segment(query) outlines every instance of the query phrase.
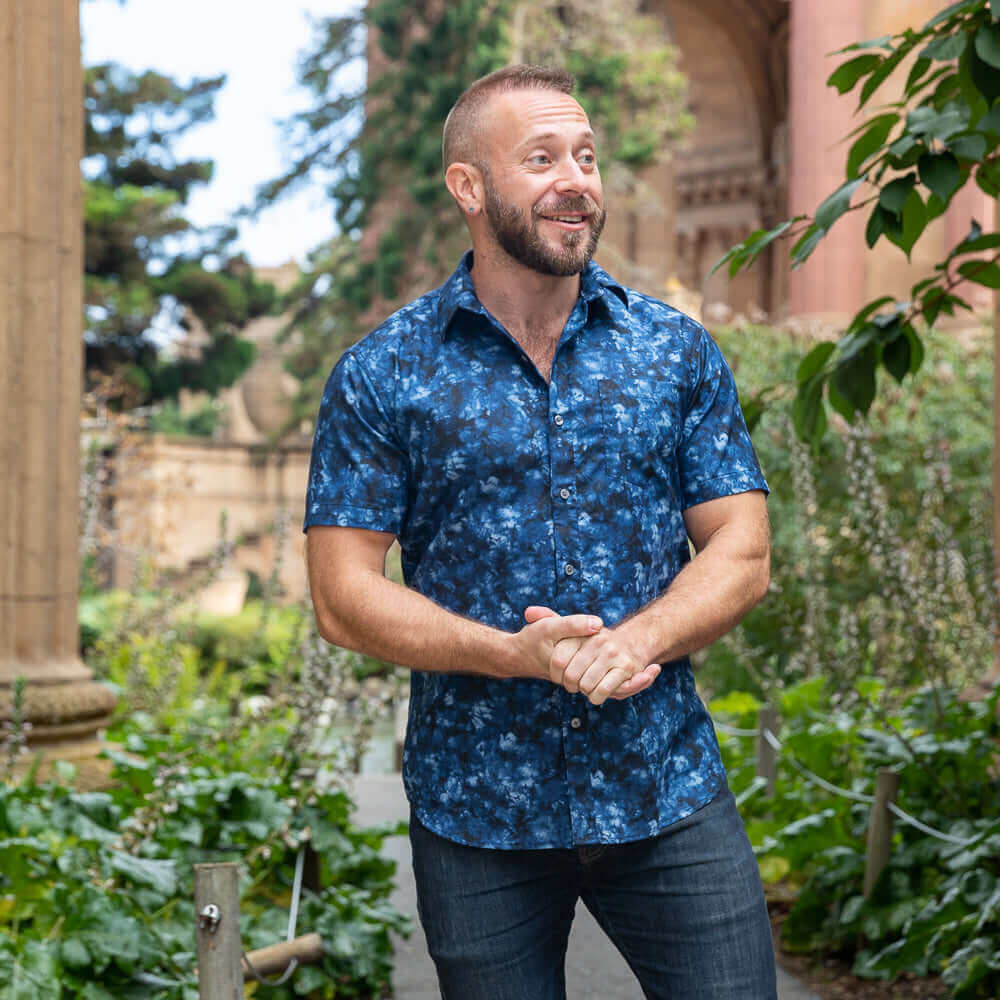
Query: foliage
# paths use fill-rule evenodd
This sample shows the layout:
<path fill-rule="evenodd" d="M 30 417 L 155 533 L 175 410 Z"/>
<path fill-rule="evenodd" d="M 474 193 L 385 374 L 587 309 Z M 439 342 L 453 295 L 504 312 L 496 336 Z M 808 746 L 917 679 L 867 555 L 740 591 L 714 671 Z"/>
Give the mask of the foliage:
<path fill-rule="evenodd" d="M 249 318 L 273 310 L 277 297 L 272 285 L 257 283 L 244 259 L 227 254 L 235 231 L 221 228 L 199 233 L 185 218 L 182 210 L 192 188 L 212 179 L 212 162 L 207 160 L 179 160 L 175 143 L 193 127 L 212 118 L 214 98 L 225 78 L 194 79 L 187 86 L 154 71 L 133 73 L 116 64 L 101 64 L 85 69 L 84 225 L 85 229 L 85 354 L 91 388 L 105 375 L 105 399 L 127 406 L 175 395 L 182 384 L 213 391 L 232 382 L 253 360 L 253 345 L 238 338 L 237 331 Z M 188 328 L 196 321 L 207 330 L 209 340 L 200 359 L 161 359 L 153 321 L 165 310 L 178 325 Z"/>
<path fill-rule="evenodd" d="M 447 4 L 377 0 L 351 15 L 327 18 L 318 22 L 316 43 L 300 64 L 300 82 L 313 93 L 314 105 L 288 122 L 293 167 L 259 192 L 259 203 L 269 203 L 307 176 L 326 178 L 341 234 L 313 252 L 308 272 L 293 294 L 295 345 L 289 369 L 302 380 L 298 417 L 313 416 L 324 377 L 341 351 L 367 330 L 390 303 L 426 290 L 443 279 L 467 245 L 466 229 L 442 181 L 441 130 L 449 109 L 471 81 L 512 61 L 547 61 L 567 66 L 579 75 L 579 97 L 604 141 L 603 163 L 635 197 L 641 187 L 635 171 L 659 158 L 691 124 L 674 49 L 662 43 L 662 29 L 637 11 L 639 4 L 609 5 L 580 0 L 567 3 L 470 0 Z M 369 85 L 345 93 L 345 76 L 365 55 L 368 38 Z M 361 237 L 363 230 L 378 240 L 370 246 Z"/>
<path fill-rule="evenodd" d="M 766 797 L 755 771 L 754 751 L 745 738 L 720 735 L 724 760 L 765 880 L 797 890 L 797 899 L 782 929 L 785 947 L 809 951 L 836 951 L 854 956 L 856 973 L 866 977 L 895 978 L 905 972 L 921 976 L 940 973 L 956 1000 L 995 997 L 1000 991 L 1000 791 L 996 765 L 1000 726 L 997 693 L 987 701 L 966 702 L 944 688 L 926 687 L 905 696 L 898 712 L 886 717 L 884 683 L 873 678 L 857 685 L 857 697 L 850 705 L 819 677 L 788 688 L 779 697 L 782 745 L 775 796 Z M 896 820 L 890 861 L 867 900 L 862 893 L 869 805 L 819 788 L 791 764 L 792 760 L 856 796 L 872 795 L 876 769 L 890 767 L 900 774 L 899 804 L 908 814 L 966 844 L 938 839 Z M 731 694 L 712 703 L 713 715 L 740 726 L 755 726 L 759 702 L 748 694 Z"/>
<path fill-rule="evenodd" d="M 992 198 L 1000 194 L 1000 9 L 994 0 L 959 0 L 935 16 L 922 28 L 851 45 L 841 51 L 853 54 L 831 76 L 828 82 L 843 95 L 860 85 L 858 111 L 866 108 L 875 94 L 893 76 L 908 70 L 900 99 L 886 104 L 854 130 L 843 184 L 818 207 L 811 219 L 801 215 L 767 231 L 758 231 L 724 255 L 731 274 L 752 263 L 776 238 L 797 237 L 790 253 L 793 267 L 803 264 L 838 219 L 849 211 L 868 211 L 866 242 L 870 248 L 883 236 L 908 256 L 930 222 L 944 212 L 958 191 L 973 181 Z M 914 284 L 908 301 L 896 302 L 884 295 L 865 305 L 852 320 L 840 340 L 817 344 L 798 366 L 794 420 L 799 435 L 818 440 L 827 428 L 826 402 L 848 421 L 868 412 L 876 396 L 878 370 L 882 368 L 898 382 L 920 369 L 926 351 L 916 323 L 932 327 L 939 317 L 970 308 L 959 292 L 965 282 L 1000 289 L 1000 232 L 983 232 L 983 220 L 972 220 L 968 234 L 935 267 L 933 275 Z"/>
<path fill-rule="evenodd" d="M 356 830 L 349 821 L 351 804 L 343 789 L 304 790 L 293 775 L 268 768 L 268 756 L 248 756 L 243 740 L 225 740 L 209 725 L 163 735 L 145 730 L 142 717 L 113 733 L 125 748 L 114 752 L 114 784 L 108 792 L 76 792 L 62 784 L 37 784 L 32 778 L 0 787 L 0 996 L 6 1000 L 145 998 L 189 1000 L 196 997 L 192 864 L 233 860 L 241 864 L 241 910 L 244 947 L 248 950 L 281 940 L 288 920 L 289 891 L 297 854 L 307 842 L 321 859 L 321 891 L 304 891 L 297 928 L 321 933 L 327 948 L 322 963 L 299 970 L 288 985 L 268 994 L 277 997 L 379 997 L 388 982 L 390 969 L 389 929 L 404 929 L 404 919 L 386 903 L 394 864 L 378 856 L 385 830 Z M 283 732 L 276 728 L 264 743 L 274 757 L 280 755 Z"/>
<path fill-rule="evenodd" d="M 893 387 L 876 402 L 863 429 L 835 419 L 832 432 L 810 450 L 792 432 L 787 393 L 773 399 L 756 426 L 753 439 L 772 492 L 768 500 L 772 526 L 772 583 L 770 596 L 747 616 L 742 625 L 708 650 L 698 671 L 702 686 L 719 691 L 742 687 L 764 697 L 798 680 L 824 676 L 845 697 L 860 678 L 879 677 L 898 689 L 932 680 L 958 688 L 981 677 L 991 659 L 998 614 L 989 529 L 991 427 L 981 419 L 991 405 L 992 345 L 985 333 L 959 341 L 932 332 L 927 336 L 936 357 L 905 388 Z M 764 326 L 720 331 L 719 340 L 745 392 L 792 373 L 801 341 Z"/>
<path fill-rule="evenodd" d="M 150 417 L 149 428 L 152 433 L 174 436 L 212 437 L 219 425 L 221 408 L 214 402 L 209 402 L 193 412 L 185 414 L 181 412 L 180 408 L 174 400 L 168 400 L 154 410 Z"/>

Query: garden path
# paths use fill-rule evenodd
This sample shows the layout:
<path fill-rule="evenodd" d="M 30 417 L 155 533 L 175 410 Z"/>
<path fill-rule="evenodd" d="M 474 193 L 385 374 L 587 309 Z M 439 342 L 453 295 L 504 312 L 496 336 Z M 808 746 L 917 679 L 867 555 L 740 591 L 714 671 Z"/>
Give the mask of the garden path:
<path fill-rule="evenodd" d="M 624 961 L 585 908 L 580 905 L 574 921 L 567 954 L 567 995 L 575 1000 L 642 1000 L 641 990 Z M 394 905 L 413 919 L 414 931 L 409 940 L 395 938 L 396 957 L 393 983 L 395 1000 L 439 1000 L 434 969 L 416 916 L 416 898 L 408 839 L 393 836 L 385 842 L 385 853 L 398 863 L 397 886 L 391 899 Z M 365 825 L 408 819 L 408 809 L 399 774 L 361 775 L 355 782 L 354 797 L 357 804 L 355 822 Z M 778 972 L 778 1000 L 820 1000 L 816 995 L 779 967 Z"/>

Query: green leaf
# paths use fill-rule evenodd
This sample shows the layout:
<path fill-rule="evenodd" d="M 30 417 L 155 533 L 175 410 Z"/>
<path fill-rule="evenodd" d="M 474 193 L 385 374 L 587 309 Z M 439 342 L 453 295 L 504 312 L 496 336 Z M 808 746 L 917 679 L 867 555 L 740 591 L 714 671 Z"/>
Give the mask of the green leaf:
<path fill-rule="evenodd" d="M 842 185 L 819 206 L 815 214 L 815 224 L 824 233 L 828 231 L 837 219 L 849 209 L 852 195 L 861 183 L 861 178 L 855 178 L 847 181 Z"/>
<path fill-rule="evenodd" d="M 965 160 L 980 162 L 986 154 L 987 144 L 985 137 L 979 133 L 971 133 L 953 138 L 950 143 L 951 149 L 955 156 Z"/>
<path fill-rule="evenodd" d="M 871 72 L 883 62 L 884 56 L 869 53 L 855 57 L 838 67 L 830 76 L 827 81 L 827 86 L 835 87 L 841 95 L 852 89 L 861 77 Z"/>
<path fill-rule="evenodd" d="M 799 383 L 807 381 L 817 374 L 825 364 L 836 348 L 836 343 L 827 341 L 817 344 L 803 359 L 797 368 L 796 378 Z"/>
<path fill-rule="evenodd" d="M 911 361 L 911 347 L 910 342 L 905 333 L 901 333 L 894 339 L 882 346 L 882 363 L 892 376 L 900 383 L 910 371 Z"/>
<path fill-rule="evenodd" d="M 997 197 L 1000 192 L 1000 159 L 992 159 L 981 164 L 975 174 L 977 184 L 981 189 L 992 197 Z"/>
<path fill-rule="evenodd" d="M 924 231 L 927 224 L 927 210 L 923 201 L 914 188 L 910 193 L 903 207 L 902 220 L 902 230 L 898 233 L 886 233 L 887 238 L 901 249 L 909 257 L 914 245 Z"/>
<path fill-rule="evenodd" d="M 1000 247 L 1000 233 L 991 233 L 973 238 L 968 238 L 956 247 L 949 256 L 952 257 L 968 253 L 975 253 Z"/>
<path fill-rule="evenodd" d="M 959 265 L 958 271 L 968 280 L 992 289 L 1000 289 L 1000 268 L 996 263 L 981 261 L 966 261 Z"/>
<path fill-rule="evenodd" d="M 825 234 L 823 230 L 818 227 L 813 223 L 793 247 L 791 252 L 792 264 L 793 269 L 799 267 L 811 254 Z"/>
<path fill-rule="evenodd" d="M 1000 69 L 1000 24 L 991 23 L 982 25 L 976 33 L 974 41 L 975 50 L 980 59 L 991 66 Z"/>
<path fill-rule="evenodd" d="M 792 417 L 796 432 L 801 439 L 808 441 L 820 440 L 825 432 L 828 424 L 822 395 L 824 383 L 823 377 L 818 376 L 800 384 L 792 409 Z"/>
<path fill-rule="evenodd" d="M 951 106 L 941 112 L 932 107 L 924 105 L 908 113 L 906 129 L 915 136 L 922 136 L 944 142 L 967 128 L 967 119 L 960 109 Z"/>
<path fill-rule="evenodd" d="M 905 95 L 910 96 L 913 89 L 927 72 L 930 68 L 932 64 L 931 60 L 924 58 L 918 58 L 915 62 L 908 76 L 904 90 Z"/>
<path fill-rule="evenodd" d="M 848 332 L 854 332 L 861 329 L 871 315 L 884 305 L 894 301 L 892 296 L 887 295 L 878 298 L 867 304 L 853 317 L 848 327 Z"/>
<path fill-rule="evenodd" d="M 959 34 L 937 38 L 928 44 L 920 54 L 920 59 L 942 61 L 954 60 L 960 57 L 965 47 L 965 39 L 963 35 Z"/>
<path fill-rule="evenodd" d="M 62 941 L 60 945 L 60 957 L 64 965 L 70 968 L 82 968 L 88 966 L 91 961 L 90 953 L 83 942 L 79 938 L 71 937 Z"/>
<path fill-rule="evenodd" d="M 1000 95 L 1000 69 L 981 58 L 974 46 L 970 46 L 967 52 L 969 74 L 975 87 L 984 98 L 990 107 Z"/>
<path fill-rule="evenodd" d="M 870 121 L 865 130 L 852 146 L 849 152 L 847 160 L 847 174 L 849 178 L 857 177 L 861 166 L 866 160 L 882 147 L 895 124 L 899 121 L 899 114 L 891 113 L 878 116 Z"/>
<path fill-rule="evenodd" d="M 941 11 L 926 23 L 921 31 L 925 31 L 950 18 L 952 15 L 974 6 L 978 6 L 981 0 L 960 0 Z"/>
<path fill-rule="evenodd" d="M 112 870 L 138 884 L 147 886 L 167 896 L 173 895 L 177 891 L 178 877 L 176 862 L 172 860 L 148 859 L 136 857 L 127 853 L 114 851 L 110 855 Z"/>
<path fill-rule="evenodd" d="M 831 383 L 842 397 L 852 406 L 852 418 L 855 413 L 863 415 L 867 413 L 874 399 L 876 390 L 876 353 L 874 345 L 869 345 L 866 349 L 854 357 L 837 366 L 831 378 Z"/>
<path fill-rule="evenodd" d="M 901 233 L 902 229 L 900 221 L 896 216 L 876 203 L 873 209 L 866 227 L 865 237 L 868 247 L 873 247 L 881 235 L 892 233 Z"/>
<path fill-rule="evenodd" d="M 848 45 L 839 50 L 836 50 L 834 54 L 842 54 L 847 52 L 870 49 L 871 48 L 885 48 L 892 49 L 891 42 L 892 36 L 888 35 L 884 35 L 876 38 L 866 40 Z"/>
<path fill-rule="evenodd" d="M 934 154 L 929 152 L 922 155 L 917 166 L 921 182 L 946 204 L 961 183 L 961 171 L 957 160 L 953 154 L 949 152 Z"/>
<path fill-rule="evenodd" d="M 884 186 L 879 196 L 878 205 L 897 217 L 901 216 L 907 202 L 916 182 L 916 175 L 909 173 L 901 177 L 894 179 Z"/>
<path fill-rule="evenodd" d="M 862 88 L 859 98 L 858 107 L 864 106 L 871 97 L 886 79 L 888 79 L 902 60 L 907 54 L 907 50 L 901 47 L 890 56 L 884 60 L 881 66 L 873 72 Z"/>

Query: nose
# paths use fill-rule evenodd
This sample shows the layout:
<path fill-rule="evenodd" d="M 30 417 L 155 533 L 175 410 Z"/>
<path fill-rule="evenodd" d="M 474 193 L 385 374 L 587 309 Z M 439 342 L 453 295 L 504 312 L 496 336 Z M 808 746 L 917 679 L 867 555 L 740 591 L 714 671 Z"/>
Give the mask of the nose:
<path fill-rule="evenodd" d="M 571 156 L 564 159 L 560 166 L 559 174 L 555 183 L 555 189 L 562 194 L 579 194 L 584 192 L 588 185 L 588 178 L 578 161 Z"/>

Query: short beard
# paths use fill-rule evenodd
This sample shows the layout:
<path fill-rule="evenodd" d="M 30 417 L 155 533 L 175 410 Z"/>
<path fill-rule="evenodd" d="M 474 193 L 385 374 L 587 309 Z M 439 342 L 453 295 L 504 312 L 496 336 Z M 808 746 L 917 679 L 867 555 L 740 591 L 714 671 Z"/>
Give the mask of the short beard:
<path fill-rule="evenodd" d="M 543 274 L 563 277 L 581 273 L 595 254 L 607 214 L 588 198 L 568 198 L 547 209 L 548 214 L 568 214 L 579 212 L 588 214 L 589 230 L 564 234 L 561 248 L 549 247 L 541 238 L 538 231 L 538 215 L 533 212 L 531 220 L 527 219 L 520 208 L 503 200 L 496 191 L 488 174 L 484 174 L 484 210 L 497 243 L 510 257 L 529 268 Z"/>

